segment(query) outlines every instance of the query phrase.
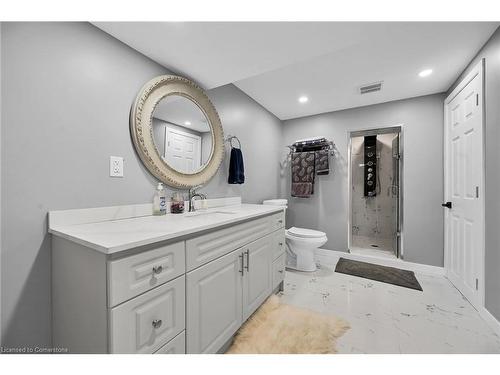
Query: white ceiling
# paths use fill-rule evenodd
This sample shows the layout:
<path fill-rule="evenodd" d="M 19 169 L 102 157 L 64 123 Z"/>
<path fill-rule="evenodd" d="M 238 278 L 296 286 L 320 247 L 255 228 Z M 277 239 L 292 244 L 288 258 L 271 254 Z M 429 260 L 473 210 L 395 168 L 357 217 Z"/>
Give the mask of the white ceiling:
<path fill-rule="evenodd" d="M 176 73 L 191 78 L 208 90 L 231 82 L 282 120 L 336 110 L 356 107 L 446 91 L 467 64 L 500 24 L 496 22 L 482 23 L 473 22 L 445 23 L 334 22 L 312 23 L 276 22 L 266 23 L 136 22 L 99 22 L 93 24 Z M 382 92 L 361 96 L 357 91 L 360 85 L 384 81 Z M 426 78 L 418 78 L 418 72 L 426 68 L 432 68 L 434 73 Z M 302 94 L 309 97 L 308 103 L 300 104 L 297 100 Z"/>

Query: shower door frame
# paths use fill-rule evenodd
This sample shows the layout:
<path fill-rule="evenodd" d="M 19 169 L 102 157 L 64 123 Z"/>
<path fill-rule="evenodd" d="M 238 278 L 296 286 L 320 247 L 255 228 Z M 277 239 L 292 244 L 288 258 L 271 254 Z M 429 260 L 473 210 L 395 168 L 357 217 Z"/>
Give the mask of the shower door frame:
<path fill-rule="evenodd" d="M 403 221 L 404 201 L 404 123 L 392 125 L 368 127 L 347 131 L 348 157 L 348 214 L 348 252 L 351 253 L 352 237 L 352 160 L 352 136 L 363 136 L 363 133 L 372 134 L 376 131 L 382 131 L 375 134 L 399 133 L 399 164 L 398 162 L 399 182 L 398 206 L 397 215 L 398 227 L 396 257 L 398 259 L 404 259 L 404 219 Z M 395 130 L 399 127 L 399 132 Z"/>

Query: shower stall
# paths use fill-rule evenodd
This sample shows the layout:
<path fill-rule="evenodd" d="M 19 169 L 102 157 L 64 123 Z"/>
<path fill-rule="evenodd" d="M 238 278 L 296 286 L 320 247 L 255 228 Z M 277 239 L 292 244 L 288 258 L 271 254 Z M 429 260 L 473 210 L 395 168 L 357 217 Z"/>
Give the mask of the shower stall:
<path fill-rule="evenodd" d="M 389 127 L 351 132 L 349 138 L 349 194 L 350 198 L 349 225 L 349 252 L 356 254 L 390 258 L 403 258 L 402 239 L 402 164 L 402 126 Z"/>

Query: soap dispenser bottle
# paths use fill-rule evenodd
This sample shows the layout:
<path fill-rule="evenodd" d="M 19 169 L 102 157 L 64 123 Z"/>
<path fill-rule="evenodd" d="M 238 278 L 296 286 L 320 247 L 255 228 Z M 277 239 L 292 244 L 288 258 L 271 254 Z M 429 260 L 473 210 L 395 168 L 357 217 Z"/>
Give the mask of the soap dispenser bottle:
<path fill-rule="evenodd" d="M 166 193 L 164 187 L 162 183 L 158 183 L 155 194 L 154 193 L 153 204 L 153 215 L 159 216 L 161 215 L 165 215 L 166 213 Z"/>

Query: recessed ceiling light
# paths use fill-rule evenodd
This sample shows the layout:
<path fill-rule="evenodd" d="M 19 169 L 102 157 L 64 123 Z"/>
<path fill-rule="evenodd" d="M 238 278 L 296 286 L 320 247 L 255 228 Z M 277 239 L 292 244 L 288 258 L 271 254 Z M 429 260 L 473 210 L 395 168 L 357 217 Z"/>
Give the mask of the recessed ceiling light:
<path fill-rule="evenodd" d="M 299 97 L 298 101 L 301 103 L 305 103 L 309 101 L 307 100 L 309 100 L 307 96 L 302 96 L 300 97 Z"/>
<path fill-rule="evenodd" d="M 419 74 L 420 77 L 426 77 L 432 74 L 433 70 L 431 69 L 426 69 L 422 71 Z"/>
<path fill-rule="evenodd" d="M 189 126 L 191 125 L 191 122 L 190 121 L 186 121 L 185 120 L 184 125 Z"/>

